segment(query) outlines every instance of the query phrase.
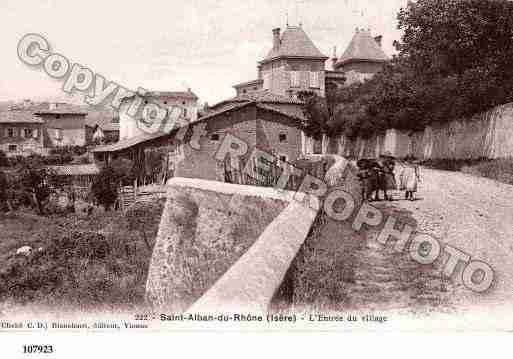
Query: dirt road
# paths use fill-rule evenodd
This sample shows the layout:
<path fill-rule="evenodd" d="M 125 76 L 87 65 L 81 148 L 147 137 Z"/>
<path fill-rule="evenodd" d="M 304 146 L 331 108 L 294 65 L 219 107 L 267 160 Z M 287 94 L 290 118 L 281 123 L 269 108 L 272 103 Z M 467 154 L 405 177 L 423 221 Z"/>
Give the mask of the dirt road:
<path fill-rule="evenodd" d="M 303 254 L 297 262 L 293 287 L 295 305 L 307 304 L 319 308 L 344 311 L 351 310 L 388 310 L 421 313 L 432 312 L 447 313 L 466 312 L 472 314 L 490 313 L 501 305 L 513 304 L 513 187 L 493 181 L 459 173 L 422 169 L 423 182 L 420 186 L 416 201 L 405 201 L 401 192 L 395 190 L 392 202 L 372 202 L 373 206 L 381 209 L 385 216 L 392 215 L 402 224 L 407 223 L 415 228 L 417 232 L 428 234 L 438 239 L 443 247 L 448 244 L 469 255 L 472 259 L 486 262 L 494 269 L 496 281 L 486 293 L 475 293 L 465 287 L 460 279 L 463 265 L 459 264 L 451 279 L 442 275 L 448 256 L 443 254 L 433 265 L 422 265 L 411 259 L 408 251 L 397 253 L 391 245 L 383 246 L 375 240 L 382 228 L 368 227 L 358 233 L 353 230 L 350 221 L 341 223 L 324 216 L 314 228 L 303 249 Z M 482 309 L 475 311 L 477 305 Z"/>
<path fill-rule="evenodd" d="M 417 222 L 417 231 L 433 235 L 444 243 L 449 244 L 465 252 L 474 259 L 486 262 L 494 269 L 496 281 L 488 292 L 481 294 L 475 294 L 462 286 L 459 272 L 454 277 L 455 292 L 451 300 L 457 307 L 480 306 L 485 308 L 513 303 L 513 186 L 500 183 L 495 181 L 455 172 L 422 169 L 423 182 L 417 195 L 418 200 L 413 202 L 402 200 L 392 201 L 394 207 L 410 212 L 410 216 Z M 394 196 L 399 199 L 402 194 L 398 193 Z"/>

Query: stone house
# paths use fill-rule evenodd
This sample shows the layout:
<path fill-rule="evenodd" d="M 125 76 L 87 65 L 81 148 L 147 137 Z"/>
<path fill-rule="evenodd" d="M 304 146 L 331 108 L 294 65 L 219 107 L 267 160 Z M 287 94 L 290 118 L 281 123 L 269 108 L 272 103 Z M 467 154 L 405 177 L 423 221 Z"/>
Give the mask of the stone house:
<path fill-rule="evenodd" d="M 122 140 L 139 136 L 145 133 L 141 119 L 143 116 L 144 106 L 149 103 L 158 105 L 159 107 L 173 112 L 177 110 L 181 112 L 179 116 L 188 123 L 198 120 L 198 96 L 189 89 L 188 91 L 159 91 L 147 92 L 142 98 L 144 102 L 140 104 L 139 109 L 135 116 L 129 116 L 128 112 L 134 101 L 135 96 L 127 97 L 123 99 L 119 110 L 119 138 Z"/>
<path fill-rule="evenodd" d="M 44 147 L 51 148 L 69 146 L 86 146 L 86 139 L 85 118 L 87 113 L 78 106 L 60 103 L 50 103 L 48 109 L 36 111 L 35 115 L 39 116 L 45 123 L 44 130 Z"/>
<path fill-rule="evenodd" d="M 9 156 L 27 156 L 33 154 L 44 154 L 44 121 L 40 118 L 34 115 L 32 111 L 22 110 L 12 110 L 0 111 L 0 150 L 4 151 Z"/>
<path fill-rule="evenodd" d="M 228 133 L 247 144 L 248 150 L 242 158 L 243 162 L 247 160 L 255 147 L 274 155 L 277 160 L 291 162 L 301 157 L 303 153 L 305 137 L 301 129 L 301 123 L 304 119 L 302 110 L 297 100 L 288 97 L 273 94 L 266 90 L 249 95 L 239 96 L 222 102 L 212 107 L 207 114 L 190 125 L 186 137 L 180 138 L 180 130 L 176 129 L 169 133 L 144 134 L 137 137 L 130 138 L 109 146 L 101 146 L 93 149 L 96 161 L 109 161 L 121 156 L 130 158 L 136 161 L 144 161 L 144 151 L 150 148 L 165 148 L 169 156 L 169 162 L 173 164 L 173 172 L 175 176 L 216 180 L 224 180 L 224 163 L 216 160 L 216 154 Z M 205 135 L 199 138 L 198 146 L 190 144 L 197 126 L 205 126 Z"/>

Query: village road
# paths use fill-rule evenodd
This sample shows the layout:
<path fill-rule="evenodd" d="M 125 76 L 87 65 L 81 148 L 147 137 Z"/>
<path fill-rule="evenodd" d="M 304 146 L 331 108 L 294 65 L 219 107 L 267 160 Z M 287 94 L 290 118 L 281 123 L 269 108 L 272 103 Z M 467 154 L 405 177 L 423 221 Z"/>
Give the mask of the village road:
<path fill-rule="evenodd" d="M 495 271 L 495 282 L 488 292 L 480 294 L 474 293 L 464 287 L 459 279 L 460 274 L 456 272 L 455 281 L 456 291 L 451 301 L 459 307 L 471 307 L 478 306 L 488 310 L 513 303 L 513 186 L 504 184 L 491 180 L 460 173 L 421 168 L 423 181 L 417 194 L 418 200 L 412 202 L 399 198 L 399 191 L 395 195 L 396 200 L 392 203 L 393 207 L 406 211 L 417 223 L 417 231 L 430 234 L 439 239 L 445 244 L 449 244 L 463 251 L 476 260 L 481 260 L 489 264 Z"/>

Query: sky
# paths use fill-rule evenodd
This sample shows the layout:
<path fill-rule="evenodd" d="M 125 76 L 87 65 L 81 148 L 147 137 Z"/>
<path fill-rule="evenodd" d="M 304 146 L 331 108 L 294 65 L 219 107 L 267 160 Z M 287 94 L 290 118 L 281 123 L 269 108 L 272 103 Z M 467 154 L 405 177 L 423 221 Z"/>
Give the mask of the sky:
<path fill-rule="evenodd" d="M 106 0 L 73 1 L 69 0 L 0 0 L 0 42 L 2 46 L 0 86 L 0 101 L 22 99 L 76 101 L 79 95 L 72 98 L 62 92 L 62 82 L 51 78 L 40 69 L 33 69 L 22 63 L 17 56 L 17 44 L 26 33 L 42 34 L 50 43 L 52 50 L 103 75 L 107 79 L 131 89 L 142 87 L 149 90 L 169 91 L 191 89 L 200 97 L 200 101 L 212 104 L 235 95 L 233 84 L 256 79 L 258 61 L 262 59 L 272 46 L 272 29 L 276 27 L 286 28 L 287 18 L 290 25 L 300 24 L 324 55 L 331 56 L 335 45 L 339 56 L 349 43 L 357 27 L 370 28 L 374 35 L 383 34 L 383 48 L 388 55 L 393 54 L 393 40 L 400 40 L 401 34 L 397 27 L 396 13 L 407 4 L 405 0 L 190 0 L 186 2 L 171 0 L 148 0 L 144 1 Z"/>

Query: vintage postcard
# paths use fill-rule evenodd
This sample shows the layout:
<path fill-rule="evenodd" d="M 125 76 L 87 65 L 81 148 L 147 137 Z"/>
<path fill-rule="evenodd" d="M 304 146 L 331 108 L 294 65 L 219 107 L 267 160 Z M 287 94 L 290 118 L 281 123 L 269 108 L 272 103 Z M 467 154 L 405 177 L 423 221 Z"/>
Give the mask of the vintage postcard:
<path fill-rule="evenodd" d="M 0 1 L 2 55 L 0 89 L 0 334 L 45 334 L 49 339 L 41 344 L 27 342 L 17 350 L 20 355 L 55 353 L 52 335 L 109 333 L 260 332 L 510 332 L 513 325 L 513 2 L 502 0 L 271 0 L 252 1 L 214 0 L 129 2 L 125 1 Z"/>

